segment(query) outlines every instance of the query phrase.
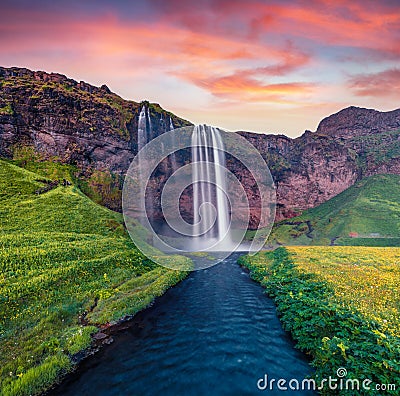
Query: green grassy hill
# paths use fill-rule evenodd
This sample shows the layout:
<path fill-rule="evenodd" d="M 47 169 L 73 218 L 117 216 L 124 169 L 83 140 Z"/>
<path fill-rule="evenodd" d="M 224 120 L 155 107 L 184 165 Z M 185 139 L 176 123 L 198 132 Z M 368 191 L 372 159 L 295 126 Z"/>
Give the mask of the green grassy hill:
<path fill-rule="evenodd" d="M 184 277 L 185 273 L 159 267 L 143 256 L 133 245 L 123 227 L 122 215 L 111 211 L 95 203 L 82 193 L 76 185 L 69 166 L 47 162 L 41 163 L 34 172 L 23 169 L 8 161 L 0 160 L 0 371 L 0 395 L 34 395 L 49 387 L 64 373 L 71 369 L 73 356 L 91 344 L 90 334 L 98 330 L 96 325 L 117 320 L 129 314 L 133 314 L 146 306 L 157 296 Z M 84 320 L 79 320 L 80 315 L 85 316 Z"/>
<path fill-rule="evenodd" d="M 267 243 L 271 245 L 355 245 L 380 246 L 400 246 L 400 175 L 375 175 L 362 180 L 333 198 L 317 207 L 307 210 L 299 216 L 277 223 L 273 229 Z"/>

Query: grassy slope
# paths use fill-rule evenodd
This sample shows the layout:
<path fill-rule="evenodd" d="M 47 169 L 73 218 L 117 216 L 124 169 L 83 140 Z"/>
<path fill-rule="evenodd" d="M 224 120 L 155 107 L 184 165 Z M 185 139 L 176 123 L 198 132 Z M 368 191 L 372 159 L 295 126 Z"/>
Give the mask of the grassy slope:
<path fill-rule="evenodd" d="M 78 323 L 79 314 L 90 311 L 87 318 L 91 324 L 104 323 L 134 313 L 148 305 L 156 297 L 184 277 L 186 273 L 163 269 L 148 260 L 134 247 L 123 228 L 122 216 L 92 202 L 75 186 L 58 186 L 42 194 L 36 194 L 37 190 L 46 185 L 43 181 L 47 175 L 66 178 L 72 181 L 69 166 L 49 164 L 40 166 L 40 175 L 18 167 L 6 161 L 0 160 L 0 374 L 2 395 L 23 395 L 36 394 L 49 386 L 64 372 L 71 368 L 71 356 L 88 346 L 91 341 L 90 334 L 97 329 L 91 325 L 83 326 Z M 90 310 L 97 300 L 97 306 Z"/>
<path fill-rule="evenodd" d="M 400 248 L 344 247 L 288 247 L 241 258 L 241 263 L 250 269 L 253 278 L 258 281 L 265 287 L 268 294 L 275 300 L 283 325 L 292 335 L 301 349 L 311 354 L 316 371 L 315 376 L 317 380 L 336 376 L 336 370 L 340 367 L 346 368 L 348 373 L 347 378 L 370 379 L 375 383 L 395 384 L 399 390 L 400 366 L 400 317 L 399 313 L 400 297 L 398 286 L 400 279 Z M 364 393 L 360 390 L 356 392 L 344 391 L 340 395 L 380 395 L 372 390 Z M 398 390 L 384 394 L 397 395 Z M 333 392 L 324 394 L 338 394 Z"/>
<path fill-rule="evenodd" d="M 328 245 L 333 241 L 335 245 L 360 245 L 383 246 L 400 246 L 400 175 L 376 175 L 362 180 L 333 198 L 317 207 L 307 210 L 299 216 L 277 223 L 269 238 L 268 243 L 272 245 L 280 244 L 287 245 Z M 359 238 L 350 238 L 348 233 L 357 233 Z M 371 237 L 374 233 L 379 234 L 379 238 Z M 308 221 L 313 231 L 309 233 Z"/>

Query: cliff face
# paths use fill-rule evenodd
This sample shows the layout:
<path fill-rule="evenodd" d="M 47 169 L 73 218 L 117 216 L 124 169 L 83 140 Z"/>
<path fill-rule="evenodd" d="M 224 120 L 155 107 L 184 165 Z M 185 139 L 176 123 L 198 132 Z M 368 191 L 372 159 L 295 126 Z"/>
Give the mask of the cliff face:
<path fill-rule="evenodd" d="M 44 159 L 49 158 L 76 165 L 84 174 L 89 175 L 95 170 L 110 172 L 123 175 L 137 151 L 139 114 L 144 104 L 148 110 L 148 123 L 151 123 L 153 134 L 150 138 L 169 130 L 171 120 L 174 128 L 191 124 L 162 109 L 159 105 L 146 102 L 139 103 L 125 100 L 113 93 L 105 86 L 95 87 L 84 82 L 77 82 L 62 75 L 15 68 L 0 68 L 0 156 L 11 158 L 19 146 L 32 146 Z M 268 164 L 277 187 L 277 219 L 292 217 L 303 210 L 317 205 L 331 198 L 350 186 L 362 177 L 378 173 L 400 173 L 400 109 L 385 113 L 374 110 L 350 107 L 322 120 L 316 132 L 306 131 L 301 137 L 294 139 L 281 135 L 268 135 L 239 132 L 258 149 Z M 164 164 L 158 171 L 161 184 L 171 170 Z M 255 209 L 252 219 L 253 226 L 257 224 L 257 212 Z M 247 178 L 245 174 L 238 168 L 239 177 Z M 155 185 L 154 192 L 160 191 Z M 188 159 L 181 157 L 180 162 Z M 250 198 L 253 192 L 248 191 Z"/>
<path fill-rule="evenodd" d="M 399 174 L 400 168 L 400 109 L 387 112 L 380 112 L 376 110 L 352 107 L 349 107 L 321 121 L 316 132 L 329 137 L 338 141 L 355 155 L 359 177 L 382 173 L 388 173 Z"/>
<path fill-rule="evenodd" d="M 303 210 L 318 205 L 336 195 L 354 183 L 358 176 L 358 170 L 355 154 L 339 141 L 328 137 L 307 131 L 300 137 L 296 139 L 290 139 L 284 136 L 268 135 L 258 135 L 246 133 L 242 133 L 261 153 L 269 166 L 277 187 L 277 220 L 294 216 Z"/>
<path fill-rule="evenodd" d="M 268 164 L 277 186 L 277 220 L 292 217 L 305 209 L 317 206 L 338 194 L 352 185 L 358 180 L 365 176 L 382 173 L 400 174 L 400 109 L 388 112 L 380 112 L 375 110 L 353 107 L 349 107 L 322 120 L 319 125 L 316 132 L 307 131 L 297 139 L 290 139 L 284 136 L 268 135 L 258 135 L 241 132 L 260 151 Z"/>
<path fill-rule="evenodd" d="M 140 103 L 125 100 L 114 94 L 104 85 L 99 88 L 83 82 L 77 82 L 59 74 L 39 72 L 16 68 L 0 68 L 0 156 L 11 157 L 16 146 L 23 144 L 32 146 L 46 158 L 58 157 L 61 161 L 74 164 L 81 168 L 107 169 L 113 172 L 124 173 L 127 169 L 137 150 L 138 117 L 143 104 L 147 106 L 153 129 L 156 135 L 170 129 L 165 121 L 171 117 L 175 128 L 191 124 L 164 110 L 159 105 L 146 102 Z"/>
<path fill-rule="evenodd" d="M 371 109 L 360 108 L 352 106 L 342 110 L 335 114 L 325 118 L 320 123 L 316 132 L 320 134 L 338 138 L 349 139 L 362 136 L 374 134 L 378 134 L 383 132 L 396 131 L 400 130 L 400 109 L 387 112 L 381 112 Z"/>

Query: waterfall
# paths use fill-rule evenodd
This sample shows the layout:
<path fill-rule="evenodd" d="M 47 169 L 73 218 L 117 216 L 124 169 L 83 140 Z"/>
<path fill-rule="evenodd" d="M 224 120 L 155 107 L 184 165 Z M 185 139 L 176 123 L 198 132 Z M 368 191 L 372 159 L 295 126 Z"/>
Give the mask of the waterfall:
<path fill-rule="evenodd" d="M 272 177 L 263 158 L 254 146 L 241 135 L 204 125 L 179 127 L 180 121 L 174 118 L 174 124 L 169 114 L 164 112 L 162 118 L 151 109 L 151 118 L 157 136 L 151 140 L 148 105 L 145 101 L 136 110 L 138 128 L 139 152 L 133 160 L 126 175 L 122 195 L 122 208 L 127 229 L 136 246 L 148 257 L 156 263 L 168 268 L 181 269 L 189 263 L 195 269 L 207 268 L 221 261 L 232 252 L 240 250 L 255 252 L 263 247 L 274 222 L 276 193 Z M 250 226 L 254 236 L 251 242 L 245 241 L 246 233 Z M 175 255 L 186 256 L 189 260 L 184 259 Z M 177 164 L 173 166 L 175 155 Z"/>
<path fill-rule="evenodd" d="M 192 194 L 193 225 L 188 235 L 191 242 L 186 241 L 180 249 L 216 251 L 229 251 L 233 244 L 230 232 L 230 207 L 227 196 L 227 183 L 224 146 L 220 131 L 216 128 L 204 125 L 200 125 L 193 128 L 188 136 L 183 132 L 183 139 L 187 136 L 192 158 L 192 175 L 188 175 L 192 185 Z M 149 178 L 147 186 L 141 193 L 141 197 L 144 201 L 145 212 L 140 220 L 144 225 L 146 216 L 152 224 L 162 230 L 162 226 L 156 220 L 159 208 L 157 203 L 159 198 L 156 191 L 157 185 L 157 180 Z M 152 141 L 153 136 L 152 125 L 148 108 L 143 104 L 138 119 L 138 151 L 142 150 L 146 145 Z M 180 135 L 173 133 L 168 136 L 167 129 L 175 132 L 171 116 L 165 119 L 161 114 L 160 123 L 166 133 L 166 139 L 172 139 L 166 146 L 175 148 L 179 146 Z M 180 170 L 176 153 L 172 152 L 167 160 L 163 160 L 166 166 L 169 162 L 169 177 Z M 146 172 L 147 160 L 139 164 L 138 176 L 142 178 Z M 164 152 L 164 141 L 160 141 L 160 152 Z M 178 181 L 185 177 L 184 173 L 176 176 Z M 168 235 L 175 237 L 174 231 Z M 168 167 L 164 167 L 164 173 Z"/>
<path fill-rule="evenodd" d="M 231 243 L 231 239 L 229 233 L 229 213 L 230 213 L 228 200 L 225 194 L 227 185 L 225 170 L 225 159 L 224 146 L 220 133 L 217 128 L 201 125 L 195 127 L 192 134 L 192 155 L 193 171 L 192 175 L 193 189 L 193 213 L 194 237 L 196 246 L 201 249 L 208 248 L 211 250 L 229 250 Z"/>
<path fill-rule="evenodd" d="M 148 141 L 147 122 L 146 117 L 147 119 L 146 112 L 146 108 L 143 104 L 143 106 L 139 115 L 138 124 L 138 151 L 142 149 L 147 143 Z"/>
<path fill-rule="evenodd" d="M 150 116 L 149 109 L 144 105 L 143 104 L 138 120 L 138 151 L 140 150 L 154 137 L 153 134 L 152 122 Z"/>
<path fill-rule="evenodd" d="M 175 172 L 178 168 L 177 160 L 176 158 L 176 154 L 175 152 L 170 155 L 170 161 L 172 172 L 172 173 Z M 174 129 L 173 123 L 171 117 L 169 117 L 169 131 L 175 130 Z M 172 138 L 172 143 L 173 147 L 176 147 L 175 135 L 173 135 Z"/>
<path fill-rule="evenodd" d="M 138 120 L 138 151 L 142 150 L 153 138 L 152 134 L 153 134 L 151 121 L 149 111 L 147 107 L 143 104 Z M 154 213 L 154 196 L 153 192 L 151 188 L 141 192 L 141 196 L 145 203 L 145 206 L 148 212 L 147 212 L 151 217 Z M 141 178 L 143 173 L 143 168 L 147 164 L 141 164 L 139 168 L 139 174 Z"/>
<path fill-rule="evenodd" d="M 166 131 L 164 119 L 163 116 L 163 115 L 161 112 L 159 124 L 159 128 L 164 131 L 165 129 Z"/>
<path fill-rule="evenodd" d="M 155 137 L 153 134 L 154 133 L 152 125 L 152 123 L 149 110 L 147 107 L 147 115 L 148 135 L 148 139 L 147 143 Z"/>

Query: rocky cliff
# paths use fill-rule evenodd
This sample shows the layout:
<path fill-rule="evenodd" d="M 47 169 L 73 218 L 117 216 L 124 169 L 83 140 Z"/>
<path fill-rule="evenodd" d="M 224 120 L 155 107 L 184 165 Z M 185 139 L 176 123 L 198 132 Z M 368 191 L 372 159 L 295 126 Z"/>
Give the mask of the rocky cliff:
<path fill-rule="evenodd" d="M 137 151 L 139 114 L 144 105 L 148 110 L 148 123 L 152 124 L 153 137 L 169 130 L 169 119 L 175 128 L 191 123 L 161 108 L 158 104 L 128 101 L 111 92 L 106 86 L 95 87 L 84 82 L 78 82 L 59 74 L 32 71 L 18 68 L 0 68 L 0 157 L 12 158 L 21 146 L 32 147 L 42 160 L 51 159 L 75 165 L 85 177 L 90 177 L 94 171 L 104 171 L 120 175 L 124 174 Z M 387 112 L 351 107 L 323 119 L 315 132 L 306 131 L 300 138 L 292 139 L 282 135 L 268 135 L 239 132 L 257 148 L 266 160 L 276 183 L 278 200 L 277 219 L 291 217 L 306 209 L 324 202 L 347 188 L 365 176 L 378 173 L 391 173 L 400 174 L 400 110 Z M 118 210 L 119 204 L 114 202 L 110 207 Z M 159 177 L 164 180 L 165 174 Z"/>
<path fill-rule="evenodd" d="M 124 173 L 137 151 L 138 118 L 143 104 L 147 107 L 155 136 L 169 129 L 169 116 L 175 128 L 191 124 L 164 110 L 157 104 L 145 102 L 139 103 L 123 99 L 110 91 L 106 85 L 96 87 L 82 81 L 78 82 L 56 73 L 37 72 L 18 68 L 0 68 L 0 156 L 11 157 L 16 147 L 20 145 L 30 145 L 45 158 L 58 158 L 64 162 L 74 164 L 83 169 L 107 169 L 113 172 Z"/>
<path fill-rule="evenodd" d="M 270 168 L 277 186 L 277 219 L 292 217 L 302 211 L 324 202 L 346 189 L 365 176 L 383 173 L 400 174 L 400 109 L 388 112 L 380 112 L 375 110 L 353 107 L 349 107 L 322 120 L 315 132 L 306 131 L 303 135 L 295 139 L 280 135 L 258 135 L 241 132 L 245 137 L 257 147 L 264 157 Z"/>
<path fill-rule="evenodd" d="M 322 120 L 319 125 L 316 132 L 320 134 L 338 138 L 349 139 L 362 136 L 374 134 L 378 134 L 383 132 L 396 131 L 400 130 L 400 109 L 387 112 L 381 112 L 371 109 L 360 108 L 351 106 L 336 113 Z"/>

